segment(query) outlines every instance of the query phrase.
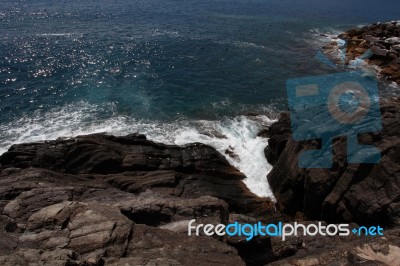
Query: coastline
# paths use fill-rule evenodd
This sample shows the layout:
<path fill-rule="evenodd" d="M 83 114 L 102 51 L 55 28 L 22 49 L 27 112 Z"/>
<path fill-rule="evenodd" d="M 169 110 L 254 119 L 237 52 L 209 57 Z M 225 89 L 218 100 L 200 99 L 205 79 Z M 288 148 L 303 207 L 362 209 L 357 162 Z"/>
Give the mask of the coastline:
<path fill-rule="evenodd" d="M 0 157 L 1 169 L 0 184 L 2 216 L 0 215 L 2 252 L 0 259 L 3 265 L 35 262 L 76 265 L 119 265 L 123 264 L 138 265 L 157 263 L 172 265 L 187 265 L 194 262 L 203 265 L 295 265 L 301 264 L 324 265 L 335 262 L 374 261 L 397 261 L 400 248 L 398 225 L 397 199 L 399 195 L 397 179 L 399 162 L 396 153 L 400 146 L 400 100 L 394 99 L 382 104 L 384 130 L 382 134 L 366 134 L 362 139 L 384 149 L 382 163 L 370 168 L 359 165 L 351 166 L 340 162 L 342 155 L 337 154 L 341 168 L 324 171 L 298 171 L 296 158 L 304 146 L 291 140 L 288 116 L 284 114 L 262 134 L 270 139 L 265 155 L 274 168 L 267 176 L 278 202 L 258 197 L 249 191 L 242 181 L 246 177 L 229 164 L 223 156 L 211 147 L 200 143 L 182 146 L 166 145 L 149 141 L 142 135 L 115 136 L 96 134 L 52 141 L 15 145 Z M 187 236 L 187 223 L 193 218 L 199 223 L 224 224 L 236 222 L 243 223 L 291 223 L 295 221 L 305 223 L 330 223 L 351 222 L 353 226 L 371 224 L 381 224 L 385 230 L 385 237 L 292 236 L 283 241 L 278 237 L 257 236 L 247 242 L 246 237 Z M 343 173 L 338 180 L 332 179 L 331 170 Z M 320 180 L 335 187 L 321 186 Z M 381 209 L 373 207 L 386 201 Z M 379 182 L 386 184 L 378 191 Z M 360 201 L 371 206 L 359 205 Z M 385 249 L 385 255 L 379 254 Z"/>
<path fill-rule="evenodd" d="M 382 118 L 384 129 L 382 133 L 362 135 L 362 141 L 376 145 L 382 149 L 382 164 L 373 166 L 349 165 L 343 162 L 343 138 L 336 141 L 340 151 L 335 155 L 338 163 L 333 170 L 302 170 L 297 167 L 297 156 L 305 146 L 291 140 L 289 117 L 286 112 L 265 131 L 259 133 L 268 143 L 264 155 L 273 168 L 265 178 L 270 184 L 277 201 L 256 196 L 242 182 L 247 177 L 230 163 L 225 156 L 234 158 L 235 153 L 227 150 L 224 155 L 206 144 L 168 145 L 150 141 L 143 135 L 112 136 L 102 133 L 34 143 L 14 145 L 0 157 L 0 202 L 1 248 L 0 261 L 3 265 L 35 263 L 48 263 L 54 265 L 158 265 L 267 265 L 326 265 L 330 263 L 386 263 L 399 260 L 400 243 L 398 230 L 400 215 L 398 211 L 400 162 L 398 157 L 400 146 L 400 99 L 390 98 L 381 103 Z M 344 237 L 292 237 L 283 242 L 273 237 L 257 237 L 247 242 L 244 237 L 188 237 L 185 224 L 194 218 L 199 222 L 216 224 L 236 221 L 243 223 L 258 221 L 267 223 L 300 221 L 305 222 L 379 224 L 385 228 L 385 237 L 348 238 Z M 369 49 L 387 42 L 388 35 L 377 41 L 371 30 L 386 24 L 377 24 L 357 30 L 351 30 L 338 36 L 347 41 L 346 52 L 347 63 L 363 54 Z M 381 45 L 366 62 L 380 67 L 379 74 L 399 84 L 397 61 L 389 52 L 395 43 L 383 54 Z M 337 49 L 334 45 L 326 50 Z"/>
<path fill-rule="evenodd" d="M 324 46 L 323 49 L 338 65 L 343 64 L 350 67 L 357 68 L 362 67 L 364 63 L 381 78 L 390 82 L 397 83 L 398 87 L 400 84 L 400 21 L 393 21 L 385 23 L 376 23 L 371 25 L 354 28 L 337 35 L 331 43 Z"/>

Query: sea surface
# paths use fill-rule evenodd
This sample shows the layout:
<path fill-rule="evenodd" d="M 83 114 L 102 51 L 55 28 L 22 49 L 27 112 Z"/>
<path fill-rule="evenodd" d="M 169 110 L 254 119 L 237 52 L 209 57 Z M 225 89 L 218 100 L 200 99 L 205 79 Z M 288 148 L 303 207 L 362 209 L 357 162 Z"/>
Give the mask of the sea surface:
<path fill-rule="evenodd" d="M 114 0 L 56 1 L 22 0 L 18 1 L 0 0 L 0 154 L 16 143 L 45 140 L 98 132 L 105 132 L 119 135 L 136 132 L 146 134 L 151 140 L 182 145 L 192 142 L 202 142 L 214 147 L 247 176 L 245 182 L 252 191 L 262 196 L 272 196 L 265 176 L 272 167 L 266 162 L 263 152 L 268 140 L 257 137 L 258 131 L 272 122 L 286 106 L 285 81 L 290 78 L 331 73 L 337 71 L 315 59 L 315 55 L 330 36 L 350 28 L 379 21 L 400 20 L 400 6 L 398 0 L 377 1 L 373 0 L 301 0 Z M 237 156 L 231 157 L 225 154 L 226 149 L 233 151 Z M 258 116 L 246 116 L 249 112 Z"/>

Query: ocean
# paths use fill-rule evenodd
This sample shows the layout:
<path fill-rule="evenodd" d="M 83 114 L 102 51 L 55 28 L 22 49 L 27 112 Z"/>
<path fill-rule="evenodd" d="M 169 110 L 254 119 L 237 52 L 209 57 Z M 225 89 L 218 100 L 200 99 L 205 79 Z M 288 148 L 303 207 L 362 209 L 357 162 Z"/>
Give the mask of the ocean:
<path fill-rule="evenodd" d="M 41 1 L 37 0 L 21 1 L 0 0 L 0 154 L 16 143 L 46 140 L 100 132 L 121 135 L 141 132 L 154 141 L 182 145 L 193 142 L 201 142 L 212 146 L 225 155 L 230 163 L 247 175 L 245 182 L 252 191 L 261 196 L 272 196 L 265 177 L 271 168 L 264 156 L 267 139 L 257 137 L 257 133 L 276 119 L 279 112 L 286 109 L 286 80 L 290 78 L 331 73 L 337 71 L 313 58 L 323 44 L 330 41 L 330 36 L 353 27 L 381 21 L 399 20 L 400 10 L 399 1 L 391 0 L 383 2 L 368 0 L 361 1 L 313 0 L 155 0 L 115 1 L 97 0 Z M 233 151 L 237 156 L 226 155 L 225 150 Z"/>

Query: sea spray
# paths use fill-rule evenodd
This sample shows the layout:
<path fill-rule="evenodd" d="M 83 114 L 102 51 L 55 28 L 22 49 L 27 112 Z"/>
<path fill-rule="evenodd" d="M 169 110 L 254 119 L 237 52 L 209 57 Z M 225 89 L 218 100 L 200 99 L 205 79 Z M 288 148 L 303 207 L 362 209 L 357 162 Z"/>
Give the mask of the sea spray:
<path fill-rule="evenodd" d="M 124 135 L 132 133 L 138 133 L 146 135 L 149 140 L 169 144 L 184 145 L 189 143 L 198 142 L 210 145 L 226 157 L 230 164 L 236 167 L 247 177 L 244 182 L 252 192 L 260 196 L 274 198 L 270 189 L 266 177 L 272 167 L 267 161 L 264 154 L 264 150 L 268 143 L 268 139 L 257 136 L 258 132 L 275 121 L 264 115 L 252 116 L 239 116 L 232 118 L 223 118 L 219 120 L 176 120 L 172 122 L 149 121 L 132 117 L 119 115 L 114 112 L 115 105 L 111 103 L 101 106 L 90 104 L 86 102 L 79 102 L 74 104 L 67 105 L 61 108 L 56 108 L 46 112 L 37 111 L 34 115 L 21 118 L 0 126 L 0 153 L 5 152 L 12 144 L 47 140 L 96 133 L 106 133 L 116 135 Z"/>

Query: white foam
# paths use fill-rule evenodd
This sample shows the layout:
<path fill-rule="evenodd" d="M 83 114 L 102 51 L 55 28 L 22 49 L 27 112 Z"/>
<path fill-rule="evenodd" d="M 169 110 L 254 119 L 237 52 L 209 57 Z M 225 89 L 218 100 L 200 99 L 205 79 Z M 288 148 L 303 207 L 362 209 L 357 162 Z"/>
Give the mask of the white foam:
<path fill-rule="evenodd" d="M 274 51 L 274 49 L 260 44 L 256 44 L 251 42 L 240 41 L 226 40 L 214 40 L 215 43 L 223 45 L 231 45 L 237 48 L 241 48 L 248 49 L 246 48 L 262 49 L 267 50 Z"/>
<path fill-rule="evenodd" d="M 75 34 L 71 33 L 44 33 L 42 34 L 36 34 L 37 36 L 52 37 L 60 37 L 65 36 L 69 37 Z"/>
<path fill-rule="evenodd" d="M 266 116 L 239 116 L 235 118 L 228 118 L 218 121 L 201 120 L 197 121 L 179 120 L 169 123 L 139 120 L 133 117 L 116 115 L 115 106 L 111 103 L 101 107 L 84 102 L 80 102 L 46 112 L 38 111 L 32 116 L 22 118 L 7 124 L 0 125 L 0 153 L 5 152 L 12 144 L 48 140 L 64 137 L 69 137 L 86 134 L 105 132 L 116 135 L 124 135 L 132 133 L 141 133 L 146 135 L 149 140 L 170 144 L 182 145 L 195 142 L 200 142 L 212 146 L 227 158 L 230 164 L 234 166 L 247 176 L 244 182 L 252 192 L 260 196 L 274 198 L 270 189 L 266 177 L 272 167 L 266 160 L 263 152 L 267 144 L 267 139 L 256 136 L 260 129 L 274 122 Z M 103 119 L 94 119 L 102 113 L 108 113 L 109 118 Z"/>
<path fill-rule="evenodd" d="M 185 128 L 176 134 L 174 143 L 180 145 L 193 142 L 200 142 L 209 145 L 213 147 L 226 157 L 229 162 L 248 177 L 243 181 L 251 191 L 259 196 L 268 197 L 273 197 L 272 193 L 266 180 L 266 176 L 272 168 L 265 159 L 264 150 L 267 145 L 267 139 L 256 136 L 261 127 L 271 123 L 268 117 L 264 116 L 251 117 L 241 116 L 233 119 L 228 119 L 224 121 L 199 121 L 197 126 L 190 128 Z M 231 151 L 234 155 L 230 156 L 226 152 Z"/>

